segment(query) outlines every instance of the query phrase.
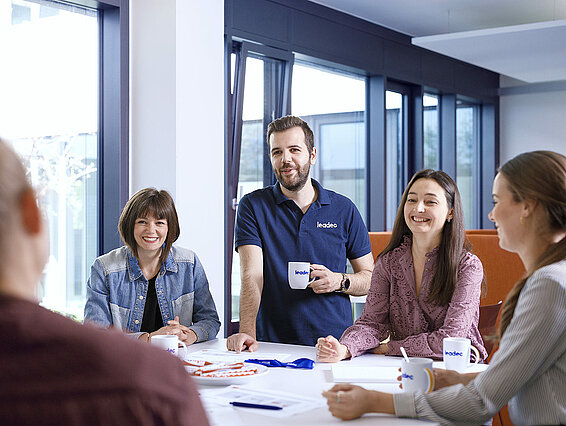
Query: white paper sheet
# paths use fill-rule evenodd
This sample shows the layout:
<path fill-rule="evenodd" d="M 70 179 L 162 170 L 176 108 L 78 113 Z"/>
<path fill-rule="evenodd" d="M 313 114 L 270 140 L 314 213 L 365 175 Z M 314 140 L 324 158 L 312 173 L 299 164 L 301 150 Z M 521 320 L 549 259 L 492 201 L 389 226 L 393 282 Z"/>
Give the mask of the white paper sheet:
<path fill-rule="evenodd" d="M 201 402 L 202 402 L 210 424 L 210 426 L 224 426 L 228 425 L 233 426 L 244 426 L 243 422 L 238 415 L 231 406 L 226 406 L 217 402 L 213 401 L 207 400 L 201 396 Z"/>
<path fill-rule="evenodd" d="M 262 389 L 252 389 L 241 386 L 230 386 L 219 390 L 211 389 L 201 390 L 200 395 L 206 406 L 213 406 L 212 404 L 223 407 L 232 407 L 229 402 L 234 401 L 257 404 L 281 406 L 283 410 L 268 410 L 251 408 L 233 407 L 232 410 L 253 410 L 254 414 L 259 414 L 272 417 L 288 417 L 300 413 L 316 409 L 326 405 L 326 401 L 322 396 L 318 398 L 311 398 L 288 393 L 273 391 Z"/>
<path fill-rule="evenodd" d="M 276 353 L 270 353 L 244 352 L 238 353 L 226 350 L 225 351 L 210 349 L 203 349 L 195 352 L 191 352 L 186 355 L 185 359 L 205 359 L 208 361 L 219 361 L 232 362 L 243 361 L 247 359 L 276 359 L 280 361 L 285 361 L 292 356 L 290 354 Z"/>
<path fill-rule="evenodd" d="M 351 366 L 346 363 L 344 364 L 340 363 L 332 366 L 333 382 L 373 383 L 393 383 L 397 382 L 397 377 L 401 374 L 398 370 L 399 366 Z"/>

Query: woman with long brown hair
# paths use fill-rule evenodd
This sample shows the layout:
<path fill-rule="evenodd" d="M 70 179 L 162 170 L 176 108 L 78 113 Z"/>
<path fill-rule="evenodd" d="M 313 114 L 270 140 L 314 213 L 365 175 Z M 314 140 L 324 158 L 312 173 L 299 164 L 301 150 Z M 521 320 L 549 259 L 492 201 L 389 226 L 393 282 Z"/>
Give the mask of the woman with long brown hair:
<path fill-rule="evenodd" d="M 480 260 L 470 252 L 466 242 L 463 214 L 459 192 L 455 183 L 445 172 L 426 169 L 415 174 L 405 189 L 398 210 L 390 242 L 377 259 L 372 276 L 370 289 L 362 316 L 344 332 L 339 342 L 333 335 L 317 339 L 317 360 L 324 362 L 336 362 L 343 359 L 357 356 L 370 349 L 376 354 L 401 355 L 400 348 L 404 347 L 409 355 L 442 359 L 443 338 L 448 337 L 460 337 L 469 338 L 483 360 L 487 356 L 478 328 L 480 295 L 482 290 L 483 270 Z"/>
<path fill-rule="evenodd" d="M 494 206 L 489 216 L 497 229 L 501 248 L 518 253 L 526 269 L 525 277 L 517 283 L 507 297 L 503 307 L 499 331 L 500 343 L 488 369 L 480 374 L 435 371 L 438 378 L 436 388 L 444 387 L 429 394 L 392 394 L 370 391 L 352 385 L 338 385 L 324 393 L 332 414 L 343 419 L 356 418 L 367 412 L 382 412 L 404 417 L 419 417 L 446 424 L 458 423 L 480 424 L 490 419 L 507 403 L 513 424 L 566 424 L 566 156 L 548 151 L 535 151 L 521 154 L 504 164 L 495 178 L 493 189 Z M 337 401 L 337 392 L 342 396 Z"/>

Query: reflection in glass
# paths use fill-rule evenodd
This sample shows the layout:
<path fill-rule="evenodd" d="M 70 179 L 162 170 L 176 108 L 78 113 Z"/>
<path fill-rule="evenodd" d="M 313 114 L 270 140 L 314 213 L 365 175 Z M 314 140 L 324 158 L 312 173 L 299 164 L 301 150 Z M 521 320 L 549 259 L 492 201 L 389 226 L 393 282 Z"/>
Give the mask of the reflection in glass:
<path fill-rule="evenodd" d="M 37 189 L 41 204 L 47 216 L 50 238 L 50 255 L 38 296 L 43 306 L 82 318 L 85 299 L 86 282 L 90 266 L 97 254 L 97 226 L 98 196 L 97 192 L 98 86 L 98 26 L 96 12 L 77 8 L 72 12 L 65 8 L 51 7 L 45 2 L 29 2 L 22 0 L 14 0 L 11 5 L 5 0 L 0 7 L 1 36 L 0 53 L 4 66 L 0 67 L 0 126 L 1 136 L 11 141 L 24 160 L 33 184 Z"/>
<path fill-rule="evenodd" d="M 386 226 L 387 230 L 391 230 L 394 224 L 397 208 L 404 188 L 405 172 L 405 143 L 406 133 L 404 130 L 406 124 L 404 119 L 406 101 L 405 96 L 400 93 L 390 91 L 386 91 Z"/>
<path fill-rule="evenodd" d="M 457 101 L 456 118 L 456 181 L 461 195 L 466 229 L 471 229 L 475 227 L 475 210 L 473 204 L 475 190 L 477 171 L 476 173 L 477 159 L 476 148 L 479 143 L 479 105 L 459 100 Z"/>
<path fill-rule="evenodd" d="M 438 104 L 439 96 L 432 94 L 424 94 L 423 99 L 423 125 L 424 129 L 423 140 L 424 144 L 423 167 L 425 169 L 431 169 L 438 170 L 440 167 L 440 152 L 439 109 Z"/>

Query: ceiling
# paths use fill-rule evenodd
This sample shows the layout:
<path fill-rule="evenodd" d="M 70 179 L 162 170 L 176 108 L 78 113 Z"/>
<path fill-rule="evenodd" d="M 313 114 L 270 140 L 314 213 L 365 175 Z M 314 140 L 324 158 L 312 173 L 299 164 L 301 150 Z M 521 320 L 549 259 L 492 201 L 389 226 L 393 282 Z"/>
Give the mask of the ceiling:
<path fill-rule="evenodd" d="M 527 83 L 541 83 L 566 80 L 566 0 L 309 0 L 411 36 L 413 44 L 490 70 Z"/>

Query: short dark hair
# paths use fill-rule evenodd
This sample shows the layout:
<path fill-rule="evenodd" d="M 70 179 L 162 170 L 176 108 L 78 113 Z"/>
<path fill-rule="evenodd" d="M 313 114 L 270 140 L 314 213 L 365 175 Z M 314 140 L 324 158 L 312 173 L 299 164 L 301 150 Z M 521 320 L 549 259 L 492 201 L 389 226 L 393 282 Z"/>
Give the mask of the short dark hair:
<path fill-rule="evenodd" d="M 296 116 L 289 115 L 277 119 L 273 121 L 268 125 L 267 138 L 267 144 L 269 145 L 270 138 L 271 134 L 275 133 L 282 132 L 291 128 L 296 127 L 300 127 L 303 131 L 305 138 L 305 143 L 307 147 L 309 154 L 311 154 L 313 150 L 314 146 L 314 135 L 311 129 L 307 123 L 300 118 Z"/>
<path fill-rule="evenodd" d="M 154 188 L 146 188 L 139 191 L 132 196 L 126 204 L 121 214 L 118 225 L 118 229 L 121 237 L 124 242 L 131 250 L 136 258 L 138 257 L 137 248 L 137 244 L 134 237 L 134 228 L 136 219 L 143 217 L 153 216 L 157 219 L 166 219 L 168 226 L 168 232 L 161 255 L 161 263 L 165 261 L 174 242 L 178 239 L 180 232 L 178 217 L 173 199 L 167 191 Z"/>
<path fill-rule="evenodd" d="M 459 265 L 462 257 L 471 248 L 466 238 L 463 211 L 459 191 L 455 182 L 446 172 L 426 169 L 416 173 L 409 182 L 403 194 L 398 208 L 390 242 L 379 256 L 393 250 L 402 243 L 405 235 L 412 235 L 404 216 L 404 207 L 408 197 L 409 190 L 418 179 L 427 179 L 435 181 L 444 191 L 446 197 L 448 209 L 453 211 L 451 221 L 445 223 L 442 233 L 441 242 L 439 247 L 437 267 L 432 280 L 428 301 L 444 307 L 450 302 L 456 285 Z"/>

